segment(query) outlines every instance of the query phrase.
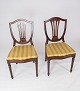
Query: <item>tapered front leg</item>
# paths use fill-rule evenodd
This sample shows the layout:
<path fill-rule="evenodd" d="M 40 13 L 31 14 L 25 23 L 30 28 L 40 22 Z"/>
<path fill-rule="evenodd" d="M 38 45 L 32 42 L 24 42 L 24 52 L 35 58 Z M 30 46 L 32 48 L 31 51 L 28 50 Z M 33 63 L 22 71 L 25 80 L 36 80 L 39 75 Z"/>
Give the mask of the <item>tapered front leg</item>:
<path fill-rule="evenodd" d="M 10 73 L 12 79 L 13 79 L 12 68 L 11 70 L 11 65 L 9 61 L 7 61 Z"/>
<path fill-rule="evenodd" d="M 72 58 L 71 69 L 70 67 L 70 72 L 72 72 L 73 64 L 74 64 L 75 54 Z"/>
<path fill-rule="evenodd" d="M 47 61 L 47 66 L 48 64 L 47 68 L 48 66 L 48 77 L 50 74 L 50 61 Z"/>

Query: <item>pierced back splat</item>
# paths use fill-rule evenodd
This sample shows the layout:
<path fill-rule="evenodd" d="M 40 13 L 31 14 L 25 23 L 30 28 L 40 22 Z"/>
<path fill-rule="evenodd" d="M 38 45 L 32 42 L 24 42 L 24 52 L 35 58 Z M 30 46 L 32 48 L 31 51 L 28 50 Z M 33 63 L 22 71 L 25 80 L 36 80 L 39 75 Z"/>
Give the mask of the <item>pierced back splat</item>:
<path fill-rule="evenodd" d="M 24 42 L 22 41 L 26 42 L 26 24 L 24 23 L 17 23 L 17 25 L 19 33 L 20 42 Z"/>
<path fill-rule="evenodd" d="M 57 42 L 55 41 L 60 41 L 60 40 L 64 41 L 64 36 L 66 31 L 67 19 L 63 19 L 59 17 L 54 17 L 49 19 L 45 21 L 44 22 L 44 27 L 46 38 L 46 43 L 48 43 L 48 41 Z M 50 22 L 51 26 L 52 34 L 52 38 L 50 39 L 47 32 L 47 23 Z M 59 39 L 59 30 L 61 21 L 65 22 L 64 23 L 64 26 L 62 35 L 61 35 Z"/>
<path fill-rule="evenodd" d="M 57 21 L 57 20 L 53 21 L 49 21 L 51 22 L 52 32 L 52 39 L 53 41 L 58 40 L 58 32 L 59 24 L 60 20 Z"/>
<path fill-rule="evenodd" d="M 33 21 L 29 21 L 25 19 L 18 19 L 14 21 L 9 23 L 10 31 L 12 37 L 14 42 L 13 45 L 14 47 L 15 43 L 21 44 L 25 44 L 30 42 L 33 46 L 32 38 L 33 36 Z M 16 24 L 19 35 L 19 40 L 16 39 L 13 33 L 12 26 L 14 24 Z M 30 30 L 25 28 L 29 27 L 27 25 L 29 24 L 31 28 L 30 27 L 31 31 L 30 29 L 31 33 L 30 31 L 30 36 L 28 40 L 26 38 L 26 31 Z"/>

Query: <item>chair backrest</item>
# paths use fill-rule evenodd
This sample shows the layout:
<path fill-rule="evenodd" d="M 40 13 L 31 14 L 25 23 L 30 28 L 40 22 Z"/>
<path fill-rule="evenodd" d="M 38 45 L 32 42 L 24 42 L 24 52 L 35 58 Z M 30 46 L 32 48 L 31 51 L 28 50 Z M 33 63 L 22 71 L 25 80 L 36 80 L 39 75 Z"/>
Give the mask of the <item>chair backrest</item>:
<path fill-rule="evenodd" d="M 25 19 L 18 19 L 14 21 L 9 23 L 10 32 L 13 39 L 13 45 L 14 47 L 16 43 L 20 44 L 24 44 L 31 43 L 33 45 L 32 39 L 33 35 L 33 21 L 29 21 Z M 26 35 L 29 33 L 30 34 L 29 39 L 28 39 Z M 17 32 L 18 34 L 18 38 L 16 37 L 15 36 Z M 28 31 L 29 31 L 29 32 L 28 33 Z"/>
<path fill-rule="evenodd" d="M 53 17 L 49 19 L 45 21 L 44 22 L 44 28 L 46 37 L 46 41 L 48 44 L 48 41 L 55 42 L 62 40 L 64 43 L 64 37 L 66 30 L 67 23 L 67 19 L 63 19 L 59 17 Z M 58 34 L 59 36 L 60 29 L 59 29 L 60 27 L 60 23 L 61 21 L 65 23 L 63 23 L 64 25 L 63 32 L 61 36 L 59 38 Z M 52 31 L 52 36 L 51 39 L 48 35 L 47 30 L 47 23 L 50 23 L 51 33 Z"/>

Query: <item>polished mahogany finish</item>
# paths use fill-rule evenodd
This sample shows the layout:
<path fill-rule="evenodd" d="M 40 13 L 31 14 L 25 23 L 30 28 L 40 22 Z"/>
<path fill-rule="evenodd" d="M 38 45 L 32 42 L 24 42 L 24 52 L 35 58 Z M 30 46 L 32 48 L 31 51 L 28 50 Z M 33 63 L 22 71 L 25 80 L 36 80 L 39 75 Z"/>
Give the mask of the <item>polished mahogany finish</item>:
<path fill-rule="evenodd" d="M 66 56 L 56 56 L 48 57 L 46 51 L 46 45 L 50 42 L 54 42 L 52 43 L 57 42 L 58 42 L 62 40 L 64 42 L 65 42 L 64 38 L 66 31 L 67 23 L 67 19 L 63 19 L 59 17 L 53 17 L 45 21 L 44 22 L 44 29 L 46 37 L 45 48 L 45 61 L 47 61 L 48 65 L 48 77 L 50 74 L 50 61 L 54 59 L 63 59 L 67 58 L 72 57 L 72 61 L 71 65 L 70 72 L 72 72 L 72 70 L 74 62 L 75 56 L 77 54 L 70 54 Z M 62 36 L 59 38 L 59 35 L 58 37 L 60 23 L 61 21 L 64 22 L 64 27 Z M 52 32 L 52 38 L 49 37 L 47 31 L 47 23 L 50 23 Z"/>
<path fill-rule="evenodd" d="M 9 23 L 10 32 L 13 39 L 13 46 L 15 46 L 17 44 L 22 44 L 20 45 L 31 43 L 29 44 L 34 46 L 32 39 L 33 37 L 33 31 L 34 27 L 33 23 L 34 25 L 33 21 L 29 21 L 25 19 L 18 19 L 14 21 Z M 36 67 L 36 76 L 38 76 L 38 56 L 37 58 L 33 58 L 22 60 L 18 61 L 20 60 L 7 60 L 7 61 L 9 68 L 11 76 L 12 80 L 13 78 L 13 76 L 11 67 L 11 63 L 17 63 L 15 64 L 20 63 L 32 62 L 35 63 Z M 31 34 L 29 39 L 27 41 L 26 35 L 26 31 L 29 31 L 25 28 L 27 28 L 27 24 L 30 24 L 31 28 Z M 19 36 L 19 40 L 16 39 L 13 33 L 13 27 L 11 27 L 15 24 L 17 28 L 16 27 L 16 32 L 18 29 Z"/>

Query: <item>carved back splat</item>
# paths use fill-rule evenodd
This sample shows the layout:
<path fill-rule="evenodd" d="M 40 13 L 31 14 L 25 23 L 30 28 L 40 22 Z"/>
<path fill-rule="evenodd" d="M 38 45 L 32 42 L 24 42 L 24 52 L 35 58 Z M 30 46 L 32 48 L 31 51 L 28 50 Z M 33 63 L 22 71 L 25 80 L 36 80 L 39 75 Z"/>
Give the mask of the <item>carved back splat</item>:
<path fill-rule="evenodd" d="M 21 23 L 17 24 L 17 25 L 19 33 L 20 42 L 21 42 L 25 41 L 26 43 L 26 24 L 24 23 Z"/>
<path fill-rule="evenodd" d="M 51 19 L 50 23 L 51 21 L 52 33 L 52 40 L 57 40 L 58 38 L 58 31 L 60 19 L 59 21 L 52 21 Z"/>
<path fill-rule="evenodd" d="M 62 41 L 64 41 L 64 37 L 66 30 L 67 20 L 65 19 L 63 19 L 59 17 L 54 17 L 49 19 L 45 21 L 44 22 L 44 28 L 47 40 L 46 39 L 47 42 L 50 41 L 54 42 L 59 41 L 62 39 Z M 60 21 L 64 21 L 64 28 L 62 36 L 59 38 L 58 37 L 59 28 L 60 24 Z M 47 33 L 47 29 L 46 24 L 48 22 L 50 22 L 52 31 L 52 39 L 50 39 Z"/>
<path fill-rule="evenodd" d="M 29 21 L 25 19 L 18 19 L 14 21 L 9 23 L 10 31 L 12 37 L 14 42 L 13 47 L 15 44 L 16 43 L 21 44 L 25 44 L 30 42 L 33 46 L 32 38 L 33 36 L 33 21 Z M 12 29 L 12 24 L 16 24 L 15 23 L 17 24 L 18 34 L 19 32 L 19 37 L 20 41 L 17 40 L 14 36 Z M 27 23 L 31 24 L 31 35 L 29 40 L 26 40 L 26 27 Z"/>

